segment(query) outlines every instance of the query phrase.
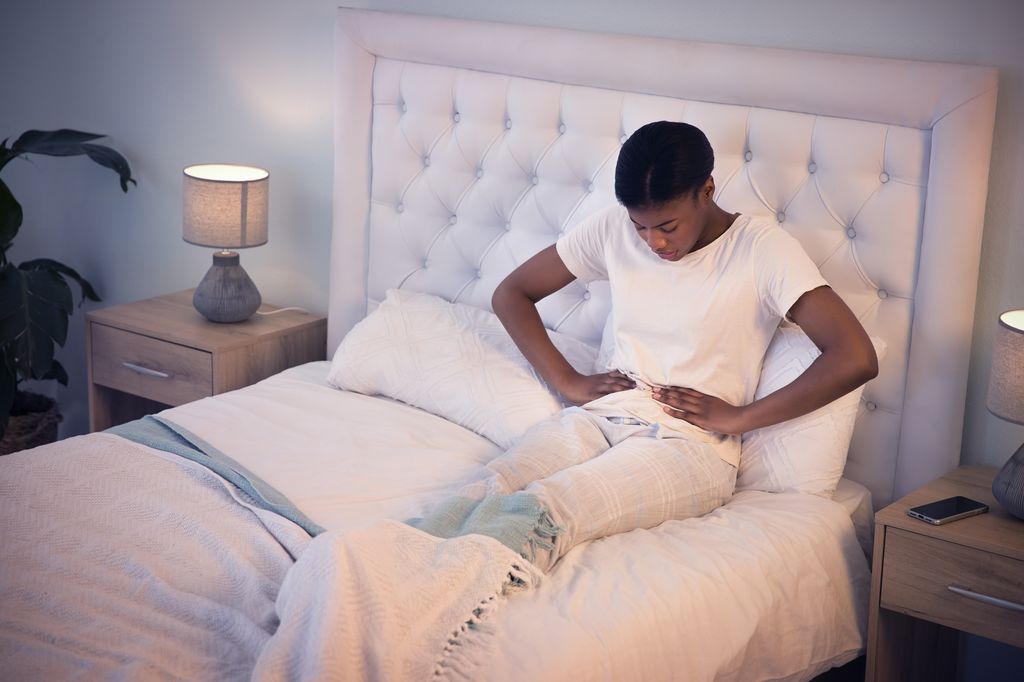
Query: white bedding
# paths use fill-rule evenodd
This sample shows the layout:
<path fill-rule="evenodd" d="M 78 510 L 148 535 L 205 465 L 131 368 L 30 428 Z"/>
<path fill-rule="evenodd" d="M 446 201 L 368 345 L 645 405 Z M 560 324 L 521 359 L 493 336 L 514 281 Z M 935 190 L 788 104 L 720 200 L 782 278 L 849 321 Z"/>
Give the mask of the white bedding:
<path fill-rule="evenodd" d="M 864 647 L 870 572 L 850 516 L 864 517 L 866 493 L 858 484 L 843 482 L 841 504 L 810 495 L 743 492 L 712 515 L 607 538 L 578 547 L 568 554 L 538 589 L 514 597 L 488 621 L 498 635 L 463 651 L 469 667 L 486 666 L 489 679 L 803 679 L 855 657 Z M 287 495 L 315 521 L 334 531 L 364 527 L 382 518 L 402 519 L 419 514 L 432 502 L 485 475 L 484 464 L 500 452 L 494 444 L 446 421 L 398 403 L 335 391 L 326 385 L 327 362 L 299 366 L 247 389 L 188 404 L 162 413 L 232 456 Z M 244 418 L 246 429 L 221 430 L 217 425 Z"/>
<path fill-rule="evenodd" d="M 39 678 L 165 675 L 196 679 L 247 679 L 258 658 L 269 680 L 284 670 L 314 671 L 338 655 L 338 636 L 364 653 L 344 660 L 361 665 L 373 655 L 388 663 L 401 652 L 418 666 L 444 658 L 446 676 L 469 679 L 627 680 L 636 679 L 732 680 L 804 679 L 854 658 L 864 647 L 870 573 L 848 510 L 864 510 L 865 495 L 852 485 L 843 486 L 845 505 L 808 494 L 745 491 L 708 516 L 614 536 L 576 547 L 533 589 L 517 592 L 488 610 L 482 627 L 465 631 L 450 652 L 426 651 L 383 639 L 409 629 L 373 627 L 375 613 L 408 613 L 412 597 L 398 588 L 370 597 L 355 578 L 338 538 L 357 530 L 360 538 L 411 537 L 419 532 L 402 524 L 380 525 L 382 519 L 405 519 L 485 473 L 484 463 L 500 452 L 496 445 L 444 420 L 391 401 L 339 392 L 324 383 L 328 362 L 299 366 L 248 388 L 168 410 L 161 413 L 223 451 L 290 497 L 299 509 L 330 530 L 311 545 L 303 531 L 282 517 L 247 506 L 243 495 L 210 471 L 188 461 L 105 434 L 92 434 L 6 457 L 0 465 L 0 531 L 5 541 L 0 563 L 0 669 Z M 467 593 L 465 579 L 454 577 L 434 595 L 439 621 L 426 609 L 415 609 L 421 635 L 464 622 L 464 603 L 495 593 L 493 564 L 490 579 Z M 376 560 L 399 570 L 386 576 L 367 566 L 376 584 L 410 585 L 386 551 L 410 550 L 403 546 L 383 547 Z M 517 557 L 487 538 L 494 557 Z M 453 566 L 449 551 L 425 557 Z M 376 667 L 349 666 L 357 677 Z"/>
<path fill-rule="evenodd" d="M 275 602 L 280 584 L 310 539 L 303 530 L 283 517 L 241 504 L 242 494 L 215 474 L 193 462 L 106 434 L 92 434 L 5 456 L 0 463 L 0 680 L 134 679 L 245 680 L 277 625 Z"/>

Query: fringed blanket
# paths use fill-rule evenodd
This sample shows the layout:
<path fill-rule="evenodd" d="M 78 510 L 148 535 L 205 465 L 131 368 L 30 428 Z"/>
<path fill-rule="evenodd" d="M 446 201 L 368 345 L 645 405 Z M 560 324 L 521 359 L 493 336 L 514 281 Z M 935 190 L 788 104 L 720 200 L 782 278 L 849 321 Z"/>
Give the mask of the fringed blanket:
<path fill-rule="evenodd" d="M 330 532 L 316 537 L 286 578 L 276 601 L 281 624 L 260 655 L 254 674 L 254 680 L 373 680 L 486 679 L 486 671 L 477 667 L 484 656 L 463 656 L 461 636 L 467 629 L 485 630 L 487 615 L 500 605 L 508 593 L 538 584 L 541 574 L 511 550 L 491 538 L 475 535 L 442 540 L 398 522 L 386 521 L 371 528 L 342 534 Z"/>

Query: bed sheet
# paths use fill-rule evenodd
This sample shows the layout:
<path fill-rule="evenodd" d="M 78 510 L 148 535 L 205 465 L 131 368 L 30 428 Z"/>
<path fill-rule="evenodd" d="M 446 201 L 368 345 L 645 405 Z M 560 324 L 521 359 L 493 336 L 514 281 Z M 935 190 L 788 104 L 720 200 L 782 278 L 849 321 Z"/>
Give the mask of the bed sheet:
<path fill-rule="evenodd" d="M 224 452 L 284 494 L 311 519 L 328 530 L 352 530 L 382 519 L 402 520 L 423 514 L 428 504 L 483 476 L 485 463 L 501 452 L 494 443 L 460 426 L 397 401 L 340 391 L 329 386 L 325 378 L 331 363 L 324 361 L 297 366 L 249 387 L 166 410 L 160 414 L 192 432 Z"/>
<path fill-rule="evenodd" d="M 870 498 L 858 484 L 844 483 L 841 503 L 807 495 L 743 492 L 711 515 L 602 539 L 573 549 L 536 590 L 515 597 L 488 622 L 488 634 L 463 650 L 464 670 L 486 671 L 488 679 L 803 679 L 852 659 L 864 649 L 870 576 L 852 518 L 870 518 Z M 484 464 L 500 452 L 493 443 L 444 420 L 399 403 L 337 391 L 325 383 L 328 362 L 299 366 L 248 388 L 168 410 L 162 414 L 219 447 L 293 500 L 309 517 L 331 530 L 357 529 L 382 519 L 402 519 L 421 514 L 431 503 L 486 474 Z M 245 428 L 223 429 L 225 423 L 245 423 Z"/>

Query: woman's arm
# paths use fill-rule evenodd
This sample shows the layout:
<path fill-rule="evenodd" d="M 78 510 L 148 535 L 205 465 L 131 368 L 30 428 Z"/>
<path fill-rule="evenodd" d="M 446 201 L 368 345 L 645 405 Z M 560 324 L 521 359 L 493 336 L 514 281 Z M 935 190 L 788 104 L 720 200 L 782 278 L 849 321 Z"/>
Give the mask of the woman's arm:
<path fill-rule="evenodd" d="M 584 375 L 577 372 L 551 342 L 536 307 L 536 303 L 572 282 L 576 278 L 565 265 L 552 244 L 519 266 L 498 285 L 492 297 L 492 307 L 522 353 L 541 376 L 568 400 L 577 404 L 583 404 L 608 393 L 633 388 L 633 382 L 618 372 L 595 375 Z"/>
<path fill-rule="evenodd" d="M 665 408 L 666 412 L 709 430 L 722 433 L 739 434 L 806 414 L 853 390 L 878 374 L 878 361 L 868 335 L 842 299 L 830 287 L 819 287 L 802 295 L 790 310 L 790 316 L 803 330 L 821 351 L 821 355 L 793 382 L 771 394 L 744 406 L 733 406 L 717 398 L 687 388 L 659 387 L 654 390 L 655 400 L 674 406 Z"/>

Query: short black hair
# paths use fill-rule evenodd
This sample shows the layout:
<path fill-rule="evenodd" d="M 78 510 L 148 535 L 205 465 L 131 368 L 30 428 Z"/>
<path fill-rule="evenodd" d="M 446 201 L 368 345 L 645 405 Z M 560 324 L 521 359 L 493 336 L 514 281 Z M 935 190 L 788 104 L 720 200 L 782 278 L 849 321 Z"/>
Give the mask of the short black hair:
<path fill-rule="evenodd" d="M 714 152 L 706 136 L 698 127 L 682 122 L 659 121 L 646 124 L 634 132 L 621 147 L 615 171 L 615 195 L 623 206 L 634 208 L 657 206 L 698 191 L 711 174 L 714 166 Z"/>

